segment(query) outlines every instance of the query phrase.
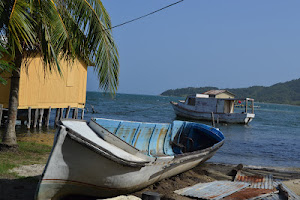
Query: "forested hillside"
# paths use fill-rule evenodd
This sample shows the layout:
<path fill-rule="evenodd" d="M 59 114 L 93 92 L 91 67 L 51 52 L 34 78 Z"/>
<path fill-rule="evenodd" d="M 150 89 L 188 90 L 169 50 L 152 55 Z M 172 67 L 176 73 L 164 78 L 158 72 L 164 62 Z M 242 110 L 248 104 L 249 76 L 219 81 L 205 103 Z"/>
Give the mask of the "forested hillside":
<path fill-rule="evenodd" d="M 300 79 L 296 79 L 288 82 L 280 83 L 275 84 L 269 87 L 259 86 L 254 86 L 247 88 L 228 88 L 206 87 L 202 87 L 196 88 L 192 87 L 169 90 L 165 91 L 160 95 L 167 96 L 180 96 L 185 97 L 185 96 L 197 93 L 203 93 L 209 90 L 221 89 L 225 89 L 235 94 L 237 98 L 243 98 L 247 97 L 256 99 L 254 101 L 263 102 L 286 104 L 300 105 Z"/>

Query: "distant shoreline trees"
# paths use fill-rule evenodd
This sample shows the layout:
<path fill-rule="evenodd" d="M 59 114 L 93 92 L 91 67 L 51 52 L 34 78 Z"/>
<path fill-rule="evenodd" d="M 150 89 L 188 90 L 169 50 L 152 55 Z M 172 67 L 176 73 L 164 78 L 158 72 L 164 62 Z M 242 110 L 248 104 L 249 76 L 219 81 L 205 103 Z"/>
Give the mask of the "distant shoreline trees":
<path fill-rule="evenodd" d="M 259 102 L 274 103 L 285 104 L 296 105 L 300 105 L 300 79 L 295 79 L 297 80 L 292 80 L 287 82 L 275 84 L 269 87 L 259 86 L 254 86 L 246 88 L 230 88 L 232 89 L 224 88 L 219 89 L 224 89 L 229 91 L 235 94 L 237 98 L 247 98 L 245 97 L 253 98 Z M 189 88 L 170 89 L 160 94 L 163 96 L 178 96 L 185 97 L 192 94 L 199 93 L 203 93 L 209 90 L 216 90 L 220 88 L 214 87 L 187 87 Z"/>

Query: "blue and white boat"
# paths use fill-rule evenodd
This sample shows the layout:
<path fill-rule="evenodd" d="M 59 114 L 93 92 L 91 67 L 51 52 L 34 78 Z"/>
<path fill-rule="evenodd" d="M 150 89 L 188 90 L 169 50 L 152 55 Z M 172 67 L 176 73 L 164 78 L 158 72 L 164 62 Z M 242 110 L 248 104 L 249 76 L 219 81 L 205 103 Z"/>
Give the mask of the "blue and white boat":
<path fill-rule="evenodd" d="M 171 124 L 163 123 L 149 123 L 95 118 L 89 122 L 77 120 L 62 120 L 55 137 L 53 148 L 41 178 L 35 199 L 59 199 L 65 196 L 74 195 L 81 195 L 105 198 L 128 193 L 139 190 L 162 179 L 175 175 L 190 169 L 211 158 L 224 143 L 224 135 L 217 129 L 203 124 L 181 121 L 175 121 Z"/>

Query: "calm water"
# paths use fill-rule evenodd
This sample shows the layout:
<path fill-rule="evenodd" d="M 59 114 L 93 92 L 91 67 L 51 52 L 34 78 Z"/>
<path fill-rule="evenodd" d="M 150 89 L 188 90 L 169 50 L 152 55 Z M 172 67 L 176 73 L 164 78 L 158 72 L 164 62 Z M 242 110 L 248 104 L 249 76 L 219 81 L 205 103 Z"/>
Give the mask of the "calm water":
<path fill-rule="evenodd" d="M 257 108 L 255 112 L 256 116 L 254 120 L 248 125 L 220 124 L 216 126 L 225 134 L 225 144 L 210 161 L 215 162 L 235 164 L 243 163 L 248 165 L 271 166 L 294 167 L 300 167 L 300 106 L 295 106 L 260 103 L 255 103 L 261 108 Z M 176 119 L 175 115 L 169 101 L 176 101 L 184 98 L 140 95 L 119 94 L 113 99 L 108 95 L 103 95 L 103 93 L 92 92 L 88 92 L 86 106 L 90 112 L 85 113 L 86 121 L 92 117 L 98 117 L 149 122 L 171 122 Z M 98 113 L 91 114 L 91 104 Z M 211 124 L 208 122 L 200 122 L 202 123 Z M 53 114 L 52 119 L 54 118 L 54 111 Z M 42 130 L 44 133 L 46 130 Z"/>
<path fill-rule="evenodd" d="M 219 124 L 217 127 L 224 133 L 226 140 L 224 145 L 210 161 L 215 162 L 237 164 L 241 163 L 249 165 L 277 166 L 296 167 L 300 167 L 300 106 L 294 106 L 273 104 L 257 103 L 256 105 L 261 106 L 255 110 L 256 118 L 248 125 Z M 93 105 L 98 113 L 95 114 L 87 113 L 86 118 L 95 117 L 100 117 L 149 122 L 171 122 L 176 119 L 175 115 L 169 101 L 185 100 L 183 98 L 139 95 L 117 94 L 113 100 L 109 95 L 104 96 L 103 93 L 87 92 L 87 107 L 90 111 L 90 106 Z M 211 124 L 208 122 L 200 122 L 202 123 Z"/>

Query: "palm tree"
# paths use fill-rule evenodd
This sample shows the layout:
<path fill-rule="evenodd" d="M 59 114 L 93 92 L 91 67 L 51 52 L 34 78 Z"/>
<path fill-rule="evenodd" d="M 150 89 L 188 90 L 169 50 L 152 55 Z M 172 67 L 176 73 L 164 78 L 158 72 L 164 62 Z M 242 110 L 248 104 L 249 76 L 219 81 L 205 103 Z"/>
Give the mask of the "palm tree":
<path fill-rule="evenodd" d="M 19 80 L 21 64 L 33 54 L 39 53 L 43 59 L 43 65 L 44 69 L 56 70 L 61 73 L 59 59 L 66 58 L 72 61 L 75 57 L 79 57 L 87 63 L 93 63 L 95 72 L 97 73 L 99 81 L 99 87 L 105 90 L 110 90 L 113 94 L 116 90 L 118 85 L 119 66 L 117 49 L 111 34 L 111 22 L 108 14 L 100 0 L 0 0 L 0 34 L 6 39 L 0 39 L 0 56 L 6 57 L 0 61 L 0 70 L 12 70 L 8 118 L 7 127 L 3 135 L 0 148 L 5 149 L 17 149 L 15 125 L 17 115 L 18 101 Z"/>

